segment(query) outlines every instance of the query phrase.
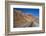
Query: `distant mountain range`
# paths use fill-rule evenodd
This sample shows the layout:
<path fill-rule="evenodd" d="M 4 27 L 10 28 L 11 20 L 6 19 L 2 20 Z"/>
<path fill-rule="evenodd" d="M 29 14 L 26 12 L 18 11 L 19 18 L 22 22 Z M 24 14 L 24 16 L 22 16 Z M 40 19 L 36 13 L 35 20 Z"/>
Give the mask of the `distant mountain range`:
<path fill-rule="evenodd" d="M 36 23 L 39 23 L 39 18 L 31 15 L 32 14 L 27 14 L 21 13 L 23 12 L 19 10 L 15 10 L 14 17 L 14 26 L 17 27 L 26 27 L 33 26 L 35 22 Z"/>

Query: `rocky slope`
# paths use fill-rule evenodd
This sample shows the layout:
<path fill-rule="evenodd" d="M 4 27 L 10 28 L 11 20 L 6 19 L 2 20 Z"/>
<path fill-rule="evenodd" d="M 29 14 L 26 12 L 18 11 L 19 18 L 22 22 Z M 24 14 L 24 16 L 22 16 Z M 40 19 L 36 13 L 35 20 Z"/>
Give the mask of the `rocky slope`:
<path fill-rule="evenodd" d="M 24 27 L 33 26 L 35 22 L 34 20 L 36 19 L 30 14 L 25 14 L 18 10 L 16 10 L 16 12 L 14 14 L 14 27 Z"/>

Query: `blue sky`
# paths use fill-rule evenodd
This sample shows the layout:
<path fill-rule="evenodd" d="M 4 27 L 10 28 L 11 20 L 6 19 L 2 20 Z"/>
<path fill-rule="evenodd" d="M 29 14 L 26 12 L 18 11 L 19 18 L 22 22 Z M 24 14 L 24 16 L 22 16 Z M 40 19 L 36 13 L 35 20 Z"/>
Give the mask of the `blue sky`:
<path fill-rule="evenodd" d="M 34 9 L 30 8 L 14 8 L 14 9 L 22 11 L 24 13 L 28 14 L 32 14 L 34 16 L 39 16 L 39 9 L 32 8 Z"/>

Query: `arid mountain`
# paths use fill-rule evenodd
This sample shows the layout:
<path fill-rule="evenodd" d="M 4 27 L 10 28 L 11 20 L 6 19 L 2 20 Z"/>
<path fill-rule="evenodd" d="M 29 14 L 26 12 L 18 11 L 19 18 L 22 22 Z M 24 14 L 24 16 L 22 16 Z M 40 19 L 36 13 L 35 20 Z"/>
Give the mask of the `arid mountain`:
<path fill-rule="evenodd" d="M 33 16 L 30 14 L 25 14 L 21 12 L 23 11 L 15 10 L 14 17 L 14 26 L 17 27 L 23 27 L 32 26 L 34 24 L 34 20 L 35 20 Z"/>

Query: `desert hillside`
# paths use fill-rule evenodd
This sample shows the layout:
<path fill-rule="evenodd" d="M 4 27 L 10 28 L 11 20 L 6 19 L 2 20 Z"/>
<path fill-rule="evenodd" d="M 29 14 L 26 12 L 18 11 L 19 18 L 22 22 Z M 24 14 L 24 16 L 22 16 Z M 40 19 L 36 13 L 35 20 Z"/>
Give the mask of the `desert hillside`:
<path fill-rule="evenodd" d="M 25 14 L 21 12 L 23 11 L 17 10 L 16 10 L 14 14 L 14 26 L 19 27 L 30 26 L 31 25 L 32 26 L 33 25 L 35 21 L 34 22 L 35 18 L 30 14 Z"/>

